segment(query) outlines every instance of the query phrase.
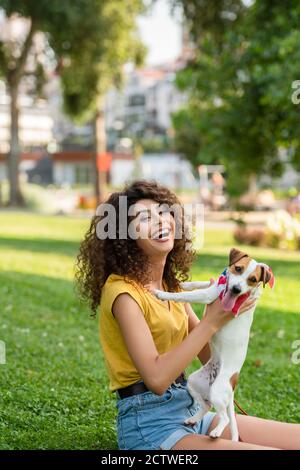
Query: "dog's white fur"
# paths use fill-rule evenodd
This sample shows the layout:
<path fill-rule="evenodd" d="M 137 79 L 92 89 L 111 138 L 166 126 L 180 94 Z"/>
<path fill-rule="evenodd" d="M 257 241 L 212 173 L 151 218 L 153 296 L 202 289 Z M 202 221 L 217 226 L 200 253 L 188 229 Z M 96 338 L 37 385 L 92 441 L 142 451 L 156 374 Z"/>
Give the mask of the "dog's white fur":
<path fill-rule="evenodd" d="M 230 381 L 234 374 L 239 374 L 246 357 L 251 327 L 255 306 L 232 319 L 213 336 L 210 342 L 211 356 L 209 361 L 200 369 L 191 374 L 188 378 L 187 387 L 195 402 L 201 404 L 201 409 L 193 416 L 184 422 L 187 424 L 194 424 L 201 419 L 208 410 L 213 406 L 219 419 L 217 426 L 210 432 L 210 437 L 215 438 L 220 437 L 225 427 L 229 424 L 233 441 L 239 441 L 239 436 L 234 409 L 234 391 Z M 185 290 L 190 292 L 170 293 L 157 290 L 153 291 L 160 300 L 173 300 L 177 302 L 189 302 L 209 304 L 218 298 L 219 292 L 216 281 L 212 286 L 209 282 L 185 282 L 180 285 Z M 238 285 L 241 289 L 240 295 L 250 291 L 250 298 L 259 298 L 261 292 L 260 283 L 251 288 L 247 283 L 247 278 L 255 269 L 259 263 L 252 259 L 243 274 L 236 275 L 228 271 L 228 289 Z"/>

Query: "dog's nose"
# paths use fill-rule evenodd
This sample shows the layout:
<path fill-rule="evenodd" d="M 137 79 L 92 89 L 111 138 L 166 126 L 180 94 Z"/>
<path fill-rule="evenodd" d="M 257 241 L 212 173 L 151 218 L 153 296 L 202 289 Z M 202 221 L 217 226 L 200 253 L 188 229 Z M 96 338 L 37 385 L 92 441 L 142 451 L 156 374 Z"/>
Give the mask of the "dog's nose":
<path fill-rule="evenodd" d="M 232 287 L 232 292 L 235 294 L 240 294 L 241 292 L 241 288 L 237 285 Z"/>

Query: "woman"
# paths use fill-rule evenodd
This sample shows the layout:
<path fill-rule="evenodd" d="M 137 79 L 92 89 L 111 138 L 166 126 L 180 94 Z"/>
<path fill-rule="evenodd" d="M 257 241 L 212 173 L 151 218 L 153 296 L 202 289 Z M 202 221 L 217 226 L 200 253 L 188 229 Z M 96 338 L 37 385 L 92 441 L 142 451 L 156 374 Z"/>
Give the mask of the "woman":
<path fill-rule="evenodd" d="M 77 266 L 77 281 L 82 297 L 89 302 L 94 313 L 100 307 L 100 338 L 110 382 L 110 390 L 116 392 L 118 413 L 117 424 L 118 444 L 120 449 L 269 449 L 273 448 L 292 449 L 300 448 L 300 425 L 283 423 L 248 416 L 236 416 L 242 442 L 232 442 L 227 427 L 221 438 L 214 440 L 207 436 L 216 425 L 215 413 L 208 412 L 201 421 L 192 426 L 183 422 L 199 409 L 187 390 L 187 382 L 182 373 L 197 355 L 203 365 L 209 358 L 210 352 L 208 342 L 216 331 L 232 319 L 232 315 L 223 311 L 219 299 L 207 306 L 204 317 L 200 321 L 189 304 L 160 301 L 152 293 L 153 289 L 176 291 L 180 289 L 179 282 L 187 279 L 194 253 L 186 247 L 190 240 L 184 228 L 180 203 L 176 196 L 166 188 L 152 182 L 136 181 L 121 192 L 112 194 L 105 205 L 100 206 L 102 213 L 94 217 L 80 249 Z M 253 301 L 246 301 L 240 313 L 253 306 Z"/>

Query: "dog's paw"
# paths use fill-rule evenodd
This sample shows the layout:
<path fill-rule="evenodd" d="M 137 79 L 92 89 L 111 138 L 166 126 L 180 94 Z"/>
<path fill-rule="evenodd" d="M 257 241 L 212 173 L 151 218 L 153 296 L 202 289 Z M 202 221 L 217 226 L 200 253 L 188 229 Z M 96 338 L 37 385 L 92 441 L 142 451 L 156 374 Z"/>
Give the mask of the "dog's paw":
<path fill-rule="evenodd" d="M 198 421 L 199 420 L 194 418 L 196 417 L 191 417 L 184 421 L 184 424 L 189 425 L 195 425 Z"/>
<path fill-rule="evenodd" d="M 167 294 L 163 291 L 157 289 L 153 289 L 153 293 L 158 299 L 163 300 L 167 300 Z"/>
<path fill-rule="evenodd" d="M 209 436 L 213 439 L 219 438 L 221 434 L 216 428 L 210 432 Z"/>

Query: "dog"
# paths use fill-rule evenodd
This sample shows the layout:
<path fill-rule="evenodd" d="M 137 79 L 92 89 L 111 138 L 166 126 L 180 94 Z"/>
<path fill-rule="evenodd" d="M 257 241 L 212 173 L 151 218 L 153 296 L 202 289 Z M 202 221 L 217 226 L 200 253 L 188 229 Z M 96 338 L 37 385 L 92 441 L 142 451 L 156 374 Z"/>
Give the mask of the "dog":
<path fill-rule="evenodd" d="M 263 263 L 259 263 L 243 252 L 233 247 L 229 255 L 229 265 L 220 276 L 216 282 L 181 282 L 181 288 L 185 291 L 177 293 L 171 293 L 155 289 L 154 293 L 160 300 L 173 300 L 179 302 L 189 302 L 209 304 L 220 297 L 224 311 L 231 311 L 235 317 L 212 336 L 210 343 L 211 356 L 208 362 L 200 369 L 191 374 L 188 378 L 187 387 L 195 403 L 201 404 L 201 408 L 195 415 L 186 420 L 185 424 L 193 425 L 203 418 L 204 414 L 213 407 L 217 411 L 218 424 L 210 433 L 211 438 L 219 438 L 225 428 L 229 423 L 232 441 L 239 441 L 239 436 L 234 409 L 234 389 L 247 354 L 250 330 L 256 305 L 242 314 L 238 315 L 239 309 L 247 298 L 258 299 L 262 291 L 260 286 L 268 284 L 273 288 L 275 280 L 271 268 Z"/>

